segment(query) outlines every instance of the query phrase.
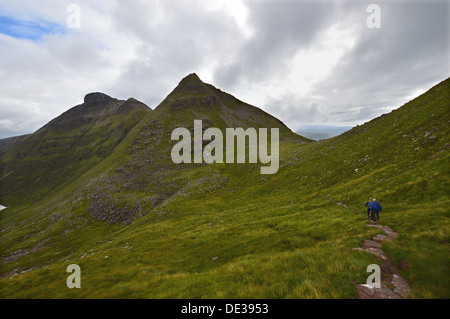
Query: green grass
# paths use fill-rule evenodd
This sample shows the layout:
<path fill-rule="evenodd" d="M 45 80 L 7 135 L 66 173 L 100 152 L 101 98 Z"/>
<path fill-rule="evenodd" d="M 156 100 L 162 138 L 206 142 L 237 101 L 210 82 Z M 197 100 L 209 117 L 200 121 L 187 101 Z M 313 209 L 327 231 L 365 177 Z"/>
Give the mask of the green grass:
<path fill-rule="evenodd" d="M 373 262 L 374 258 L 351 249 L 361 245 L 365 237 L 374 232 L 364 228 L 362 219 L 324 201 L 325 208 L 306 210 L 299 205 L 282 208 L 274 208 L 261 211 L 257 209 L 253 213 L 245 213 L 236 208 L 216 211 L 211 208 L 216 203 L 212 200 L 189 213 L 189 207 L 181 214 L 172 213 L 170 219 L 159 221 L 149 221 L 151 216 L 145 216 L 133 224 L 112 234 L 99 244 L 92 242 L 81 247 L 66 261 L 60 260 L 49 267 L 3 280 L 7 282 L 8 297 L 44 297 L 23 285 L 28 282 L 33 287 L 50 286 L 41 292 L 47 297 L 56 298 L 62 297 L 165 298 L 222 298 L 313 298 L 317 297 L 336 298 L 350 298 L 355 296 L 353 280 L 363 281 L 365 265 Z M 71 263 L 78 263 L 82 270 L 82 289 L 75 291 L 61 289 L 65 284 L 65 267 Z M 92 248 L 94 254 L 80 258 Z M 34 260 L 48 257 L 36 255 Z M 255 201 L 252 205 L 258 205 L 259 201 Z M 242 206 L 236 201 L 236 207 Z"/>
<path fill-rule="evenodd" d="M 191 109 L 172 111 L 168 105 L 158 108 L 133 125 L 107 158 L 95 163 L 69 182 L 57 185 L 56 190 L 33 205 L 25 202 L 0 213 L 1 256 L 24 254 L 21 258 L 0 264 L 0 274 L 37 268 L 26 273 L 0 279 L 0 297 L 9 298 L 356 298 L 355 283 L 365 283 L 367 265 L 382 263 L 375 256 L 353 249 L 382 231 L 367 226 L 364 204 L 369 197 L 376 197 L 382 204 L 381 222 L 400 234 L 393 243 L 383 243 L 383 249 L 408 281 L 413 291 L 411 298 L 448 298 L 450 294 L 449 273 L 449 202 L 448 135 L 450 81 L 448 80 L 399 109 L 335 138 L 319 142 L 303 143 L 304 139 L 285 133 L 280 149 L 280 168 L 276 175 L 260 175 L 259 164 L 174 165 L 170 159 L 170 133 L 173 126 L 193 124 Z M 143 216 L 129 224 L 110 224 L 96 220 L 88 212 L 95 192 L 109 194 L 111 204 L 120 207 L 139 207 Z M 67 289 L 65 268 L 72 262 L 81 266 L 81 289 Z M 331 202 L 329 196 L 349 206 L 355 213 Z M 212 111 L 204 116 L 214 124 L 218 115 Z M 155 207 L 152 202 L 156 197 L 164 200 Z M 204 96 L 201 90 L 188 98 Z"/>

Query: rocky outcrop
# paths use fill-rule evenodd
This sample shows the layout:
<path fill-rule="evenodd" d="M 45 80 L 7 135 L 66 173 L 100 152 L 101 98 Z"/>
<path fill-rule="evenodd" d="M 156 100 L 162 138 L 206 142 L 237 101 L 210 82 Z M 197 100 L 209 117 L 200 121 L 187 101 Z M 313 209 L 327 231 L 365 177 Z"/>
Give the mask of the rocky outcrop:
<path fill-rule="evenodd" d="M 84 100 L 84 104 L 91 105 L 104 105 L 112 101 L 117 100 L 103 93 L 98 92 L 94 92 L 86 95 L 85 94 Z"/>

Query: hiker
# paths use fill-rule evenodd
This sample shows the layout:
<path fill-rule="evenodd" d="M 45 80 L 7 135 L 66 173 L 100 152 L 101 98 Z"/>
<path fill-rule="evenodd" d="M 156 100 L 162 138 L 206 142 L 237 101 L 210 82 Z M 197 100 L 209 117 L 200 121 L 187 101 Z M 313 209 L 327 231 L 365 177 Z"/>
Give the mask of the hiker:
<path fill-rule="evenodd" d="M 369 201 L 365 203 L 365 205 L 363 206 L 367 207 L 367 217 L 370 221 L 371 217 L 370 215 L 371 213 L 370 206 L 372 202 L 372 198 L 369 198 Z"/>
<path fill-rule="evenodd" d="M 372 220 L 375 221 L 376 224 L 380 218 L 379 217 L 379 212 L 383 211 L 382 210 L 382 208 L 379 202 L 378 203 L 374 197 L 372 200 L 371 210 L 372 212 Z"/>

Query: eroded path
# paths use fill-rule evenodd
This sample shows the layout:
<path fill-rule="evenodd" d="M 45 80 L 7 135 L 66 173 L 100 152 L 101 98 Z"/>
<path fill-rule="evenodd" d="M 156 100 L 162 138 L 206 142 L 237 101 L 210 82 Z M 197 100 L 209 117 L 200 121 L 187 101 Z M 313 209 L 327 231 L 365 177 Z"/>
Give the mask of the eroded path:
<path fill-rule="evenodd" d="M 375 227 L 384 231 L 385 235 L 379 234 L 371 239 L 366 239 L 361 248 L 354 248 L 354 250 L 359 250 L 368 252 L 375 255 L 380 258 L 384 263 L 380 265 L 381 273 L 381 288 L 373 288 L 366 284 L 358 284 L 356 285 L 358 292 L 358 299 L 402 299 L 407 297 L 411 292 L 408 282 L 399 274 L 397 268 L 392 263 L 389 258 L 381 249 L 381 244 L 385 241 L 391 242 L 398 237 L 397 233 L 393 231 L 390 227 L 377 224 L 369 224 L 368 227 Z M 333 203 L 341 206 L 354 213 L 356 212 L 344 204 L 336 201 L 332 198 L 328 197 Z"/>
<path fill-rule="evenodd" d="M 368 252 L 375 255 L 381 259 L 384 263 L 380 266 L 381 272 L 381 288 L 373 288 L 366 284 L 357 284 L 358 294 L 358 299 L 399 299 L 406 298 L 411 291 L 408 283 L 399 273 L 388 257 L 381 249 L 381 244 L 385 241 L 391 242 L 399 235 L 389 227 L 380 225 L 366 225 L 369 227 L 375 227 L 384 231 L 386 235 L 379 234 L 371 239 L 366 239 L 361 248 L 353 248 L 356 250 L 360 250 Z M 386 284 L 388 283 L 392 287 L 392 291 Z"/>

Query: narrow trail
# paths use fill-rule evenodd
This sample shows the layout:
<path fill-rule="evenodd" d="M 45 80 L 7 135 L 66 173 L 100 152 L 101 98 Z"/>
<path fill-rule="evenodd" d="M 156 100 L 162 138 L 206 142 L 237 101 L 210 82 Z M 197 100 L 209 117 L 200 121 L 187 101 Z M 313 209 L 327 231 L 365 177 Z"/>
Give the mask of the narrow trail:
<path fill-rule="evenodd" d="M 381 250 L 381 245 L 384 241 L 391 242 L 398 237 L 397 233 L 393 231 L 390 227 L 377 224 L 370 224 L 366 227 L 375 227 L 384 231 L 385 235 L 379 234 L 371 239 L 366 239 L 361 248 L 353 248 L 354 250 L 365 251 L 375 255 L 380 258 L 384 263 L 380 265 L 381 273 L 381 288 L 373 288 L 366 284 L 356 284 L 358 292 L 358 299 L 402 299 L 407 297 L 411 292 L 408 282 L 399 274 L 397 269 L 390 260 L 388 256 Z M 341 206 L 349 210 L 353 213 L 356 213 L 346 205 L 336 201 L 332 198 L 328 197 L 333 203 Z M 387 285 L 393 287 L 392 290 Z"/>
<path fill-rule="evenodd" d="M 398 272 L 396 268 L 392 263 L 389 258 L 381 249 L 381 244 L 385 241 L 391 242 L 399 235 L 389 227 L 380 225 L 366 225 L 369 227 L 375 227 L 384 231 L 386 235 L 379 234 L 371 239 L 366 239 L 361 248 L 354 248 L 354 250 L 359 250 L 368 252 L 375 255 L 380 258 L 384 263 L 380 265 L 381 273 L 381 288 L 373 288 L 365 284 L 357 284 L 358 294 L 358 299 L 402 299 L 407 297 L 411 291 L 408 283 Z M 393 290 L 389 289 L 386 285 L 388 282 L 393 288 Z"/>

